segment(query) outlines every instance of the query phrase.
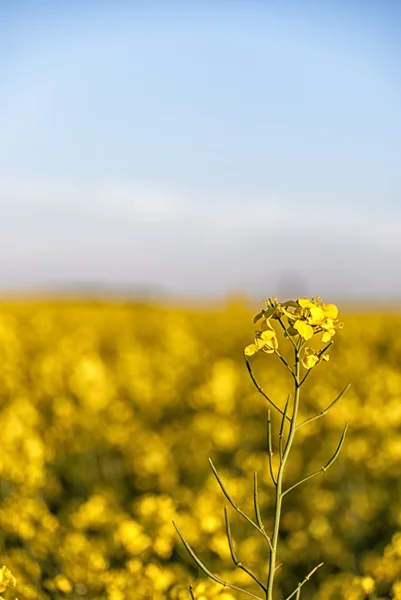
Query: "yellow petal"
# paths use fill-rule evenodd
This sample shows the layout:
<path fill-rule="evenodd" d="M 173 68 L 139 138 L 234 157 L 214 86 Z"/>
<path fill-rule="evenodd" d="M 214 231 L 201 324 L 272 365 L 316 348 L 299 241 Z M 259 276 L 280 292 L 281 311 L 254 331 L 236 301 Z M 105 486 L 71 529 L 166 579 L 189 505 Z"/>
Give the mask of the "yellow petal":
<path fill-rule="evenodd" d="M 255 344 L 249 344 L 244 350 L 244 354 L 247 356 L 251 356 L 253 355 L 259 350 Z"/>
<path fill-rule="evenodd" d="M 271 329 L 267 329 L 260 334 L 260 339 L 261 339 L 265 342 L 269 342 L 274 338 L 276 337 L 275 331 Z"/>
<path fill-rule="evenodd" d="M 332 304 L 322 304 L 321 307 L 324 313 L 326 318 L 333 319 L 333 320 L 337 318 L 338 316 L 338 309 L 336 305 Z"/>
<path fill-rule="evenodd" d="M 306 340 L 312 338 L 313 334 L 313 329 L 309 324 L 304 321 L 300 320 L 297 320 L 294 324 L 294 329 L 296 329 L 301 336 Z"/>
<path fill-rule="evenodd" d="M 310 318 L 308 319 L 310 324 L 317 324 L 321 322 L 324 318 L 324 313 L 322 309 L 320 307 L 316 306 L 312 306 L 309 311 L 310 313 Z"/>
<path fill-rule="evenodd" d="M 261 333 L 260 338 L 264 343 L 264 345 L 263 350 L 267 352 L 266 347 L 270 349 L 273 351 L 278 347 L 278 343 L 275 332 L 274 330 L 266 330 Z"/>
<path fill-rule="evenodd" d="M 256 338 L 255 336 L 254 344 L 258 350 L 262 349 L 266 342 L 263 339 L 259 333 Z"/>
<path fill-rule="evenodd" d="M 333 330 L 334 328 L 334 324 L 332 319 L 327 318 L 319 325 L 325 330 Z"/>
<path fill-rule="evenodd" d="M 322 342 L 324 342 L 325 343 L 330 341 L 332 337 L 335 333 L 334 329 L 323 333 L 322 338 Z"/>
<path fill-rule="evenodd" d="M 311 308 L 315 306 L 315 304 L 310 300 L 306 298 L 299 298 L 297 301 L 298 305 L 303 308 Z"/>

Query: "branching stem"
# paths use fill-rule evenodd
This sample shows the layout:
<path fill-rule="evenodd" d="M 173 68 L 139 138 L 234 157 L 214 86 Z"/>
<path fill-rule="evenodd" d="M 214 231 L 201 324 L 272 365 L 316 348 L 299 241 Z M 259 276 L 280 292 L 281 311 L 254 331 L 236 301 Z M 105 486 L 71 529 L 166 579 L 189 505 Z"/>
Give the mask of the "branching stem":
<path fill-rule="evenodd" d="M 337 403 L 348 390 L 349 389 L 351 384 L 348 384 L 342 391 L 329 406 L 318 414 L 314 416 L 309 418 L 302 422 L 297 426 L 297 429 L 318 419 L 326 415 Z"/>
<path fill-rule="evenodd" d="M 345 439 L 346 434 L 348 426 L 348 424 L 346 424 L 344 429 L 339 443 L 337 448 L 335 452 L 329 461 L 322 467 L 318 470 L 305 477 L 299 481 L 283 492 L 282 496 L 285 496 L 286 494 L 305 482 L 319 474 L 319 473 L 327 471 L 328 469 L 334 462 L 337 458 L 340 452 Z"/>
<path fill-rule="evenodd" d="M 324 563 L 320 563 L 309 572 L 305 577 L 303 581 L 299 583 L 296 589 L 288 596 L 287 596 L 285 600 L 289 600 L 295 596 L 296 596 L 296 600 L 298 600 L 300 597 L 301 588 L 308 582 L 311 577 Z"/>
<path fill-rule="evenodd" d="M 249 361 L 247 357 L 248 356 L 245 356 L 245 360 L 248 372 L 254 385 L 258 391 L 282 416 L 285 412 L 266 394 L 261 386 L 260 386 L 255 377 Z M 287 415 L 287 419 L 289 420 L 289 418 Z"/>
<path fill-rule="evenodd" d="M 231 529 L 229 521 L 227 507 L 224 507 L 226 534 L 229 546 L 231 557 L 236 567 L 242 570 L 246 573 L 261 587 L 264 592 L 266 592 L 266 588 L 262 582 L 258 578 L 255 574 L 238 560 L 234 547 L 231 533 Z"/>
<path fill-rule="evenodd" d="M 198 566 L 209 578 L 218 583 L 224 587 L 228 587 L 237 591 L 244 593 L 253 598 L 257 600 L 263 600 L 263 599 L 249 591 L 239 587 L 226 581 L 215 575 L 206 567 L 188 543 L 179 529 L 175 522 L 173 520 L 173 524 L 180 538 L 186 549 L 195 562 Z"/>
<path fill-rule="evenodd" d="M 267 534 L 263 527 L 261 527 L 256 523 L 245 513 L 239 508 L 236 504 L 223 483 L 211 459 L 209 457 L 209 462 L 215 477 L 223 493 L 228 501 L 235 511 L 239 514 L 263 536 L 266 540 L 268 544 L 270 549 L 272 548 L 271 543 L 271 539 Z"/>
<path fill-rule="evenodd" d="M 291 374 L 291 375 L 295 380 L 295 374 L 294 374 L 293 370 L 285 359 L 281 355 L 278 351 L 279 350 L 275 350 L 275 353 L 283 364 L 284 364 Z"/>

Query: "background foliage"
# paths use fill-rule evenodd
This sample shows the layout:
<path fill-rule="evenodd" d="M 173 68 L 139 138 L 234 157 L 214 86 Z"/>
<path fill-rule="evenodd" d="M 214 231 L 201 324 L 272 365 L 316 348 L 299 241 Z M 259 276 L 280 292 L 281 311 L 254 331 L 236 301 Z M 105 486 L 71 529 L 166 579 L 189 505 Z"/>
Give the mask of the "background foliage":
<path fill-rule="evenodd" d="M 242 350 L 253 339 L 253 309 L 238 301 L 211 308 L 172 308 L 154 305 L 71 301 L 3 304 L 0 313 L 0 436 L 0 561 L 16 574 L 19 600 L 59 598 L 123 599 L 187 599 L 189 582 L 194 584 L 197 598 L 229 600 L 238 596 L 204 580 L 183 548 L 171 523 L 173 518 L 207 565 L 231 581 L 256 591 L 243 572 L 233 569 L 224 532 L 224 499 L 207 462 L 211 456 L 235 502 L 251 514 L 253 471 L 258 470 L 262 513 L 268 531 L 271 525 L 273 492 L 267 470 L 266 437 L 266 405 L 253 386 L 244 366 Z M 349 381 L 353 386 L 329 415 L 299 430 L 289 467 L 288 483 L 323 466 L 336 447 L 345 421 L 350 423 L 348 439 L 337 462 L 328 473 L 315 478 L 285 498 L 281 548 L 279 555 L 282 593 L 288 593 L 319 561 L 325 564 L 302 592 L 304 600 L 359 600 L 381 596 L 401 599 L 401 315 L 364 313 L 340 315 L 346 326 L 336 337 L 329 362 L 310 374 L 300 415 L 308 418 L 328 405 Z M 267 556 L 264 540 L 233 512 L 231 522 L 239 558 L 265 580 Z M 257 376 L 270 395 L 283 407 L 292 382 L 281 362 L 270 356 L 255 357 L 253 364 Z M 376 592 L 371 596 L 371 577 L 376 581 Z"/>

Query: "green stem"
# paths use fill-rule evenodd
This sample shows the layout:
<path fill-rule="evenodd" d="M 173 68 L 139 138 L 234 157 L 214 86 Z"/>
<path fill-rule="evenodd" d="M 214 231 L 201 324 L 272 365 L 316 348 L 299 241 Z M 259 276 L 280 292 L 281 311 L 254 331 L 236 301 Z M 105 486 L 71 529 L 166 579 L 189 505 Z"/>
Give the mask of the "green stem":
<path fill-rule="evenodd" d="M 273 526 L 273 534 L 271 540 L 271 550 L 269 564 L 269 570 L 267 582 L 266 600 L 273 600 L 273 590 L 276 565 L 282 504 L 283 496 L 283 478 L 286 464 L 293 442 L 296 430 L 296 424 L 299 404 L 300 386 L 300 348 L 295 348 L 295 367 L 294 378 L 295 382 L 294 397 L 294 404 L 292 417 L 290 421 L 290 428 L 287 441 L 280 463 L 277 475 L 275 502 L 275 510 Z"/>

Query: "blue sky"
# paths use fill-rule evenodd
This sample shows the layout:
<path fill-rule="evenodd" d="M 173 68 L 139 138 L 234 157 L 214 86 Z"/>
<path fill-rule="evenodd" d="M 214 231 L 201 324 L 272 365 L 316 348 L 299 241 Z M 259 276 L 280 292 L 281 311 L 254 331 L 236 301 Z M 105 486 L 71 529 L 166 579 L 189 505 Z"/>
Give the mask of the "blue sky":
<path fill-rule="evenodd" d="M 0 191 L 1 218 L 0 289 L 29 289 L 90 282 L 160 290 L 172 295 L 217 296 L 238 291 L 263 296 L 284 292 L 354 298 L 400 298 L 401 224 L 401 78 L 401 10 L 398 1 L 291 0 L 192 2 L 61 1 L 17 1 L 0 3 Z"/>

